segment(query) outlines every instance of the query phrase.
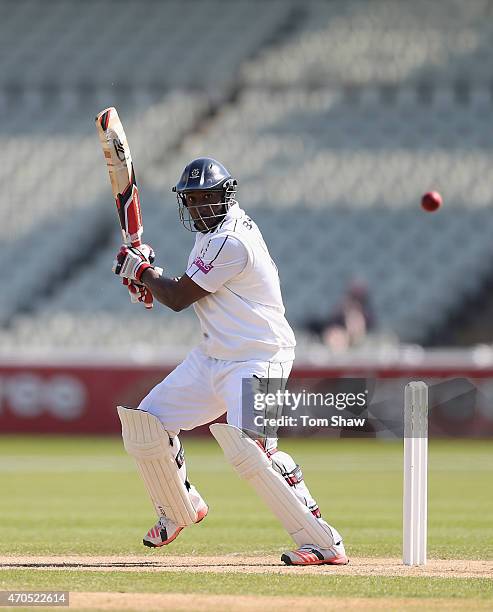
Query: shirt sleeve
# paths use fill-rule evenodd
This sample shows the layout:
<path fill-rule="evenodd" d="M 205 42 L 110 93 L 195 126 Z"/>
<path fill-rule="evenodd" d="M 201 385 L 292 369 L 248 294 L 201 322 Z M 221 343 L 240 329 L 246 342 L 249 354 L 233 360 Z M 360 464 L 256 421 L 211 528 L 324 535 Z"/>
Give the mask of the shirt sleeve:
<path fill-rule="evenodd" d="M 189 267 L 186 273 L 194 282 L 207 291 L 212 293 L 216 291 L 228 281 L 235 276 L 241 273 L 245 267 L 248 261 L 248 253 L 246 247 L 235 237 L 229 235 L 227 236 L 220 236 L 211 240 L 205 251 L 201 256 L 197 256 Z"/>

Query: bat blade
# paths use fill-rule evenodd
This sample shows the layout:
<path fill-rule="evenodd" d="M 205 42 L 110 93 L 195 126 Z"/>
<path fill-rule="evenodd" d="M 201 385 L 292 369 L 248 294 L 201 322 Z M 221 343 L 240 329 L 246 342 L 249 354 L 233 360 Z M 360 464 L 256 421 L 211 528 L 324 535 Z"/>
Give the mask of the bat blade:
<path fill-rule="evenodd" d="M 143 227 L 139 195 L 130 149 L 122 123 L 115 108 L 110 107 L 100 112 L 96 117 L 96 125 L 108 170 L 123 237 L 125 243 L 134 246 L 139 246 L 141 242 Z"/>
<path fill-rule="evenodd" d="M 124 243 L 136 247 L 140 246 L 142 242 L 143 227 L 139 194 L 130 150 L 124 129 L 115 107 L 109 107 L 98 113 L 95 120 L 97 130 L 103 151 L 109 174 L 113 194 L 115 201 Z M 149 290 L 144 304 L 147 309 L 153 308 L 153 299 Z M 124 284 L 128 284 L 128 280 L 123 278 Z"/>

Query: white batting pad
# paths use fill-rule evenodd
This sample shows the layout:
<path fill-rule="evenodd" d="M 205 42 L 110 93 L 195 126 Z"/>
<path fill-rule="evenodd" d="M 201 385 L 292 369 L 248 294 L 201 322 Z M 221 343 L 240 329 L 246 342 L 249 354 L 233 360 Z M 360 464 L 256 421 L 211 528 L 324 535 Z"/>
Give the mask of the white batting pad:
<path fill-rule="evenodd" d="M 306 505 L 300 502 L 285 480 L 272 466 L 271 460 L 255 441 L 242 434 L 241 430 L 233 426 L 225 424 L 212 424 L 210 430 L 223 450 L 226 457 L 240 476 L 249 481 L 257 492 L 294 540 L 300 546 L 309 544 L 319 546 L 323 548 L 330 548 L 334 543 L 334 535 L 329 525 L 322 520 L 315 517 Z"/>
<path fill-rule="evenodd" d="M 170 437 L 158 418 L 145 411 L 118 406 L 117 410 L 122 426 L 122 433 L 125 449 L 135 460 L 158 516 L 165 516 L 171 519 L 179 526 L 187 526 L 196 522 L 198 517 L 196 508 L 205 503 L 193 487 L 186 482 L 185 469 L 182 450 L 178 437 Z"/>

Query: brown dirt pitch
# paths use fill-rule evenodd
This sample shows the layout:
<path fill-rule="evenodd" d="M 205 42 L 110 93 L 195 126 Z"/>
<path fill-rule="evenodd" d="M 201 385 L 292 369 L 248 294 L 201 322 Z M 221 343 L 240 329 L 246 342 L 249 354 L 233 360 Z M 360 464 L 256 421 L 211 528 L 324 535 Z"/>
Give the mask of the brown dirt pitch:
<path fill-rule="evenodd" d="M 32 568 L 74 571 L 173 572 L 254 573 L 287 574 L 291 573 L 340 575 L 363 576 L 407 576 L 465 578 L 493 578 L 493 560 L 450 560 L 430 559 L 426 566 L 412 567 L 404 566 L 399 558 L 352 558 L 349 565 L 333 567 L 329 565 L 301 567 L 286 566 L 280 562 L 278 556 L 266 556 L 258 557 L 238 555 L 208 556 L 186 556 L 162 555 L 155 556 L 0 556 L 0 569 L 19 569 Z"/>
<path fill-rule="evenodd" d="M 292 610 L 299 612 L 356 610 L 375 611 L 385 610 L 428 611 L 468 610 L 467 604 L 462 600 L 442 599 L 366 598 L 345 598 L 242 596 L 227 595 L 131 593 L 71 593 L 70 608 L 75 607 L 86 610 L 117 610 L 143 612 L 161 611 L 186 612 L 257 612 L 264 610 L 273 612 Z M 475 600 L 470 610 L 491 610 L 491 603 Z"/>
<path fill-rule="evenodd" d="M 405 567 L 398 558 L 353 558 L 348 566 L 327 566 L 291 567 L 281 564 L 278 556 L 266 556 L 258 557 L 238 555 L 210 556 L 192 556 L 154 555 L 145 556 L 0 556 L 0 570 L 21 569 L 60 570 L 68 572 L 132 572 L 161 573 L 166 572 L 260 574 L 283 575 L 392 576 L 404 576 L 462 578 L 493 578 L 493 561 L 475 560 L 447 560 L 431 559 L 425 567 Z M 84 611 L 115 610 L 142 612 L 150 612 L 160 610 L 182 612 L 244 612 L 267 610 L 274 612 L 293 609 L 299 612 L 353 610 L 377 611 L 382 610 L 484 610 L 491 609 L 491 601 L 436 598 L 420 598 L 416 599 L 395 597 L 381 598 L 356 597 L 268 596 L 215 594 L 84 592 L 70 592 L 70 609 Z"/>

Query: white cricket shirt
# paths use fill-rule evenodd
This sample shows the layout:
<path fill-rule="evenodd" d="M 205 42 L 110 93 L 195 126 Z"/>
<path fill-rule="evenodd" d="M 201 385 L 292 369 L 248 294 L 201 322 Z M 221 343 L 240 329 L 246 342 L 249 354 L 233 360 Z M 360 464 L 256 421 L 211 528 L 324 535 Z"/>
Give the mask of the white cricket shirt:
<path fill-rule="evenodd" d="M 203 335 L 202 346 L 207 355 L 217 359 L 234 361 L 257 360 L 280 362 L 294 359 L 295 336 L 284 315 L 285 311 L 282 299 L 277 268 L 272 260 L 258 227 L 236 203 L 230 208 L 221 224 L 212 232 L 205 234 L 197 233 L 194 247 L 191 252 L 186 273 L 194 282 L 211 294 L 192 304 L 199 319 Z"/>

